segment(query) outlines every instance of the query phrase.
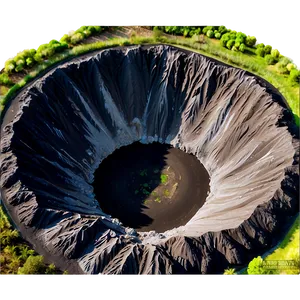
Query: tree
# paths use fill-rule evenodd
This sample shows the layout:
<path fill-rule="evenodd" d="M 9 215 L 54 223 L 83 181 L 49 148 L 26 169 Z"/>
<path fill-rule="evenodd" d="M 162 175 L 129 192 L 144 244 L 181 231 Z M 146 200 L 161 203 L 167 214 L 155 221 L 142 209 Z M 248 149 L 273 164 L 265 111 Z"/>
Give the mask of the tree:
<path fill-rule="evenodd" d="M 223 47 L 226 47 L 227 42 L 231 39 L 230 38 L 229 33 L 226 33 L 222 35 L 221 40 L 220 40 Z"/>
<path fill-rule="evenodd" d="M 72 44 L 76 44 L 83 40 L 84 38 L 84 36 L 80 33 L 75 33 L 75 34 L 71 36 L 71 42 Z"/>
<path fill-rule="evenodd" d="M 215 37 L 214 36 L 214 32 L 212 30 L 208 30 L 206 34 L 209 38 Z"/>
<path fill-rule="evenodd" d="M 19 251 L 19 257 L 18 255 L 19 259 L 23 262 L 26 262 L 27 258 L 31 255 L 34 255 L 35 253 L 35 251 L 31 249 L 30 249 L 26 246 L 21 246 L 23 247 L 18 247 L 20 248 Z"/>
<path fill-rule="evenodd" d="M 244 53 L 245 49 L 245 44 L 242 43 L 239 47 L 239 51 L 243 53 Z"/>
<path fill-rule="evenodd" d="M 216 32 L 214 35 L 216 39 L 220 39 L 221 37 L 221 33 L 220 32 Z"/>
<path fill-rule="evenodd" d="M 15 69 L 15 63 L 13 59 L 11 59 L 5 62 L 5 72 L 10 73 Z"/>
<path fill-rule="evenodd" d="M 270 54 L 272 50 L 272 46 L 268 45 L 266 45 L 264 49 L 265 50 L 265 54 Z"/>
<path fill-rule="evenodd" d="M 256 54 L 261 57 L 264 57 L 265 56 L 265 52 L 263 47 L 258 47 L 256 51 Z"/>
<path fill-rule="evenodd" d="M 2 84 L 8 86 L 14 85 L 13 84 L 13 83 L 10 79 L 7 73 L 4 73 L 0 74 L 0 84 Z"/>
<path fill-rule="evenodd" d="M 226 47 L 231 50 L 235 43 L 235 40 L 232 39 L 230 40 L 226 43 Z"/>
<path fill-rule="evenodd" d="M 291 70 L 296 68 L 296 65 L 292 63 L 288 63 L 286 66 L 287 69 L 290 73 L 291 71 Z"/>
<path fill-rule="evenodd" d="M 277 59 L 272 56 L 273 55 L 268 54 L 264 57 L 268 65 L 274 65 L 277 61 Z"/>
<path fill-rule="evenodd" d="M 278 59 L 280 54 L 280 52 L 278 48 L 275 48 L 271 50 L 271 54 L 273 57 Z"/>
<path fill-rule="evenodd" d="M 257 274 L 255 275 L 262 274 L 269 274 L 270 272 L 263 267 L 263 258 L 262 260 L 261 256 L 259 256 L 255 258 L 249 263 L 247 270 L 247 273 L 250 274 Z"/>
<path fill-rule="evenodd" d="M 300 71 L 296 69 L 292 69 L 289 76 L 289 81 L 292 83 L 299 83 L 300 75 Z"/>
<path fill-rule="evenodd" d="M 44 274 L 46 269 L 46 267 L 44 264 L 44 258 L 41 256 L 29 256 L 26 261 L 22 268 L 21 267 L 18 271 L 18 274 Z"/>
<path fill-rule="evenodd" d="M 245 44 L 250 47 L 253 47 L 256 43 L 256 38 L 253 36 L 247 36 L 245 40 Z"/>

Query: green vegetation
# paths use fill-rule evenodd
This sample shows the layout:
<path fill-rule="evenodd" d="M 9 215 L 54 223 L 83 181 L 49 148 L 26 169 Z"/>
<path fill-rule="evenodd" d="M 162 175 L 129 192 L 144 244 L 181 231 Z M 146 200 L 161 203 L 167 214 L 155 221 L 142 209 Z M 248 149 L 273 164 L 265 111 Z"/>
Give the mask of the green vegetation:
<path fill-rule="evenodd" d="M 30 249 L 29 245 L 20 237 L 18 232 L 14 229 L 12 227 L 8 219 L 3 210 L 2 206 L 0 206 L 0 239 L 1 243 L 0 258 L 0 273 L 3 274 L 57 274 L 62 273 L 52 264 L 46 265 L 42 256 L 37 255 L 37 254 L 34 250 Z"/>
<path fill-rule="evenodd" d="M 106 41 L 84 44 L 78 44 L 92 35 L 99 34 L 107 28 L 96 26 L 83 26 L 74 32 L 63 36 L 60 41 L 54 40 L 42 45 L 38 49 L 24 50 L 6 62 L 4 71 L 0 75 L 0 112 L 2 112 L 6 103 L 15 96 L 18 91 L 32 80 L 58 63 L 82 54 L 97 50 L 119 46 L 162 43 L 169 44 L 194 51 L 219 60 L 230 65 L 244 69 L 262 77 L 276 87 L 288 101 L 297 123 L 299 126 L 299 88 L 300 72 L 289 58 L 283 56 L 277 49 L 273 49 L 270 45 L 256 44 L 256 38 L 243 33 L 230 30 L 223 26 L 204 26 L 200 27 L 178 26 L 157 26 L 153 28 L 153 36 L 149 37 L 133 35 L 129 38 L 114 38 Z M 18 232 L 12 229 L 7 218 L 0 206 L 0 228 L 1 248 L 0 257 L 1 273 L 12 274 L 34 272 L 53 273 L 54 265 L 43 266 L 43 259 L 34 252 L 19 236 Z M 248 270 L 252 275 L 256 272 L 280 272 L 265 269 L 265 261 L 280 260 L 290 260 L 299 261 L 299 217 L 294 225 L 294 231 L 291 230 L 277 250 L 264 259 L 258 257 L 249 264 Z M 145 196 L 150 194 L 149 186 L 142 185 L 142 192 Z M 16 74 L 22 75 L 22 79 L 17 82 L 11 78 Z M 279 271 L 287 273 L 299 272 L 299 269 Z M 235 269 L 227 269 L 225 274 L 233 274 Z M 139 176 L 147 176 L 147 170 L 142 170 Z M 168 197 L 170 194 L 169 190 L 164 190 L 164 196 Z M 161 184 L 169 178 L 161 177 Z M 160 198 L 156 196 L 155 201 L 160 202 Z M 139 190 L 135 190 L 135 194 L 139 194 Z"/>
<path fill-rule="evenodd" d="M 5 66 L 5 73 L 10 74 L 16 72 L 20 72 L 25 69 L 29 69 L 33 66 L 41 63 L 45 61 L 57 53 L 63 52 L 65 50 L 77 44 L 92 35 L 102 32 L 106 28 L 98 26 L 83 26 L 74 32 L 75 33 L 66 34 L 62 37 L 60 41 L 55 40 L 51 40 L 48 44 L 42 44 L 37 50 L 33 49 L 27 49 L 19 53 L 13 58 L 6 61 Z"/>
<path fill-rule="evenodd" d="M 160 177 L 160 181 L 162 184 L 166 184 L 168 180 L 168 175 L 164 174 L 161 174 Z"/>
<path fill-rule="evenodd" d="M 19 268 L 18 273 L 19 274 L 42 274 L 46 273 L 46 267 L 44 264 L 44 260 L 42 256 L 37 256 L 29 256 L 23 266 L 24 267 Z M 55 267 L 53 264 L 48 267 L 50 272 L 54 270 L 55 272 Z"/>
<path fill-rule="evenodd" d="M 170 192 L 167 188 L 166 191 L 165 189 L 163 193 L 165 197 L 169 197 L 170 196 Z"/>
<path fill-rule="evenodd" d="M 192 49 L 196 52 L 212 57 L 231 65 L 242 68 L 264 78 L 277 88 L 287 100 L 294 114 L 296 122 L 299 126 L 299 86 L 300 72 L 292 62 L 291 60 L 281 55 L 277 49 L 273 49 L 270 45 L 265 46 L 263 43 L 256 45 L 256 38 L 245 34 L 228 29 L 224 26 L 204 26 L 200 27 L 178 26 L 154 26 L 153 37 L 138 36 L 134 34 L 129 38 L 113 38 L 109 40 L 86 44 L 78 45 L 72 44 L 71 37 L 76 34 L 80 34 L 86 38 L 90 35 L 104 31 L 103 26 L 95 30 L 88 26 L 84 26 L 69 35 L 64 35 L 60 42 L 53 40 L 50 48 L 55 48 L 54 51 L 45 46 L 38 48 L 42 56 L 53 54 L 45 59 L 36 63 L 28 70 L 26 75 L 12 86 L 11 83 L 5 86 L 0 84 L 0 113 L 4 108 L 5 104 L 23 87 L 33 79 L 40 74 L 61 61 L 92 51 L 118 46 L 124 46 L 138 44 L 146 44 L 163 43 L 175 45 L 184 48 Z M 21 54 L 19 61 L 19 65 L 24 67 L 24 58 Z M 68 49 L 61 50 L 64 46 L 64 43 L 68 43 Z M 11 79 L 5 75 L 10 75 L 10 71 L 4 74 L 6 79 Z M 260 55 L 255 54 L 258 48 L 264 50 L 259 50 Z M 164 35 L 163 31 L 173 36 Z M 34 51 L 30 51 L 32 56 Z M 25 61 L 30 57 L 26 57 Z"/>
<path fill-rule="evenodd" d="M 3 73 L 1 74 L 0 75 L 0 84 L 2 84 L 9 87 L 13 85 L 13 83 L 10 79 L 7 73 Z"/>
<path fill-rule="evenodd" d="M 224 271 L 224 275 L 235 275 L 236 273 L 235 274 L 235 269 L 233 268 L 229 268 Z"/>
<path fill-rule="evenodd" d="M 160 197 L 156 197 L 154 201 L 158 203 L 161 203 L 161 201 Z"/>
<path fill-rule="evenodd" d="M 247 270 L 247 274 L 252 275 L 266 274 L 270 274 L 270 270 L 265 269 L 263 266 L 263 258 L 262 260 L 261 256 L 259 256 L 255 258 L 249 263 Z"/>
<path fill-rule="evenodd" d="M 63 270 L 63 278 L 68 278 L 69 277 L 69 273 L 66 269 L 64 272 Z"/>
<path fill-rule="evenodd" d="M 145 169 L 140 172 L 140 176 L 145 177 L 143 176 L 147 176 L 147 169 Z"/>
<path fill-rule="evenodd" d="M 172 38 L 160 35 L 159 40 L 166 43 L 178 45 L 198 50 L 202 54 L 207 55 L 227 63 L 247 70 L 264 78 L 276 87 L 284 96 L 287 100 L 294 114 L 296 122 L 299 126 L 299 81 L 300 75 L 299 71 L 293 63 L 288 68 L 287 65 L 291 63 L 291 60 L 281 55 L 277 49 L 272 49 L 272 46 L 261 43 L 256 46 L 256 38 L 245 34 L 228 29 L 224 26 L 181 27 L 179 26 L 160 26 L 155 29 L 174 35 L 192 36 L 192 39 Z M 202 42 L 196 42 L 201 39 L 195 36 L 195 30 L 199 30 L 202 34 Z M 209 33 L 212 29 L 214 33 L 214 37 Z M 215 35 L 219 33 L 217 39 Z"/>
<path fill-rule="evenodd" d="M 293 225 L 284 239 L 276 250 L 265 258 L 264 261 L 268 262 L 275 261 L 293 261 L 294 266 L 280 271 L 279 274 L 281 277 L 292 278 L 300 278 L 300 255 L 299 251 L 300 247 L 300 215 L 299 215 Z"/>
<path fill-rule="evenodd" d="M 260 256 L 254 258 L 248 265 L 247 269 L 241 273 L 240 271 L 239 276 L 250 278 L 300 278 L 300 255 L 299 251 L 300 231 L 300 216 L 299 214 L 294 223 L 287 234 L 283 240 L 275 250 L 264 258 Z M 228 269 L 224 271 L 223 276 L 227 278 L 231 276 L 231 274 L 236 273 L 235 269 Z"/>

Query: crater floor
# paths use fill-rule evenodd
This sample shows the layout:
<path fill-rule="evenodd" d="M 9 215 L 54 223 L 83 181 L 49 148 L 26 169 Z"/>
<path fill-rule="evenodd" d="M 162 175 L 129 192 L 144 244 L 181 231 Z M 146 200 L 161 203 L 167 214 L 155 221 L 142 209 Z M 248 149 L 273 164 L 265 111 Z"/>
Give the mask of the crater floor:
<path fill-rule="evenodd" d="M 153 230 L 161 232 L 184 225 L 192 218 L 204 203 L 209 191 L 209 176 L 203 165 L 195 157 L 169 145 L 157 143 L 149 144 L 142 144 L 137 142 L 128 146 L 122 147 L 104 159 L 95 173 L 95 178 L 93 184 L 96 196 L 103 211 L 117 218 L 126 226 L 131 227 L 139 231 L 148 231 Z"/>

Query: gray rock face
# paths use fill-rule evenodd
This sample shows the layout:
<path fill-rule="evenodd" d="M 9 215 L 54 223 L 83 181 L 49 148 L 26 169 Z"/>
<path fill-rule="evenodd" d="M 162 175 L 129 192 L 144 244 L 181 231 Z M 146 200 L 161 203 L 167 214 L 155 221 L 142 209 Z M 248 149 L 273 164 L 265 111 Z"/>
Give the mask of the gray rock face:
<path fill-rule="evenodd" d="M 37 251 L 60 267 L 68 269 L 71 273 L 138 274 L 215 273 L 221 272 L 229 265 L 243 265 L 260 251 L 270 248 L 274 240 L 280 236 L 280 230 L 290 217 L 298 213 L 299 177 L 299 136 L 291 114 L 284 99 L 271 85 L 259 78 L 242 70 L 225 65 L 198 54 L 167 46 L 139 46 L 104 50 L 74 59 L 57 67 L 32 83 L 13 100 L 3 119 L 1 130 L 1 192 L 4 206 L 22 235 L 31 243 Z M 168 143 L 196 156 L 210 173 L 210 192 L 204 205 L 186 225 L 164 232 L 139 232 L 122 226 L 120 222 L 102 211 L 94 195 L 92 185 L 94 172 L 104 158 L 121 146 L 128 145 L 136 141 Z"/>

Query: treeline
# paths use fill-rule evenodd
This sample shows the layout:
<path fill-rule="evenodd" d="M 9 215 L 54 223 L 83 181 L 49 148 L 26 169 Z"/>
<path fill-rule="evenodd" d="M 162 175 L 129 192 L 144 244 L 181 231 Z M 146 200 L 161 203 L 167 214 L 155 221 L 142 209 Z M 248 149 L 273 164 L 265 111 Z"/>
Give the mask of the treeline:
<path fill-rule="evenodd" d="M 17 230 L 13 229 L 10 223 L 1 206 L 0 207 L 0 273 L 3 274 L 61 274 L 62 272 L 56 268 L 54 264 L 49 265 L 45 264 L 43 256 L 38 255 L 35 251 L 28 246 L 21 238 Z"/>
<path fill-rule="evenodd" d="M 54 55 L 74 46 L 90 36 L 97 34 L 105 30 L 108 27 L 94 26 L 82 26 L 77 30 L 69 34 L 65 34 L 59 41 L 55 40 L 51 40 L 48 44 L 42 44 L 36 51 L 35 49 L 25 50 L 19 53 L 13 58 L 6 61 L 4 71 L 9 74 L 16 72 L 20 72 L 27 68 L 30 68 L 35 65 L 43 62 L 48 59 Z M 9 85 L 11 84 L 7 75 L 0 75 L 0 84 Z"/>
<path fill-rule="evenodd" d="M 300 72 L 292 62 L 291 60 L 284 56 L 276 49 L 272 49 L 272 46 L 261 43 L 256 45 L 257 40 L 256 37 L 247 35 L 243 33 L 228 29 L 224 26 L 201 26 L 197 27 L 187 26 L 155 26 L 152 30 L 160 30 L 168 34 L 179 35 L 186 37 L 193 37 L 201 34 L 205 35 L 209 38 L 219 39 L 222 46 L 232 51 L 250 54 L 254 53 L 258 56 L 264 58 L 268 65 L 275 65 L 275 63 L 279 73 L 289 75 L 289 79 L 292 83 L 299 82 L 300 76 Z"/>

